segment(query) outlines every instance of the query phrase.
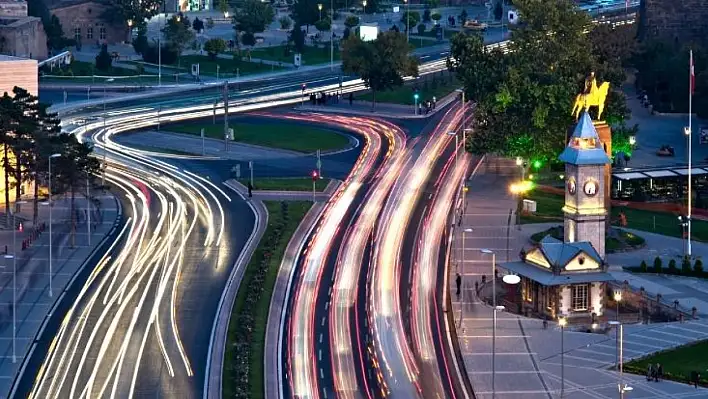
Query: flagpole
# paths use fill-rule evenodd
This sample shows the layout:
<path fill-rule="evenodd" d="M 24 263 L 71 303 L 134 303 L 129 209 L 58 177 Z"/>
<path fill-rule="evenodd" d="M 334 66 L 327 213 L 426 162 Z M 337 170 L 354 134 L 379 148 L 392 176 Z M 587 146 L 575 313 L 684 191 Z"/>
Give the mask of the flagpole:
<path fill-rule="evenodd" d="M 691 228 L 692 222 L 691 218 L 692 212 L 692 137 L 692 99 L 694 87 L 694 68 L 692 50 L 690 50 L 689 88 L 688 129 L 688 137 L 689 141 L 688 148 L 688 210 L 687 214 L 688 218 L 687 234 L 687 254 L 690 258 L 692 252 L 691 247 Z"/>

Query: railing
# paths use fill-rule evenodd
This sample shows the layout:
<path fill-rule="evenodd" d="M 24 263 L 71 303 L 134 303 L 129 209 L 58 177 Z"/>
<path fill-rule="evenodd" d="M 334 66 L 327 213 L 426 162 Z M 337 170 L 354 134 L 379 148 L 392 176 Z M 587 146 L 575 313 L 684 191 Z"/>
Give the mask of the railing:
<path fill-rule="evenodd" d="M 68 65 L 71 62 L 72 56 L 70 51 L 65 51 L 57 55 L 51 57 L 45 60 L 38 62 L 38 67 L 42 67 L 44 65 L 49 65 L 51 69 L 57 64 L 63 63 Z"/>

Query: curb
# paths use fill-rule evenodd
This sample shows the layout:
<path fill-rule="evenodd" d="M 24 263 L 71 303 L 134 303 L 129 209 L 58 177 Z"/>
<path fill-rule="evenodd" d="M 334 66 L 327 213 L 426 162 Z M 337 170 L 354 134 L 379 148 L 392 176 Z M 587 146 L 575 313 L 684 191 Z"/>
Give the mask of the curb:
<path fill-rule="evenodd" d="M 231 317 L 231 311 L 240 286 L 241 281 L 247 265 L 256 249 L 266 229 L 268 221 L 268 212 L 263 202 L 258 200 L 250 201 L 245 198 L 243 185 L 232 179 L 223 183 L 230 189 L 248 203 L 256 218 L 252 232 L 232 268 L 219 302 L 210 335 L 203 394 L 203 398 L 222 398 L 222 388 L 225 350 L 229 325 Z"/>

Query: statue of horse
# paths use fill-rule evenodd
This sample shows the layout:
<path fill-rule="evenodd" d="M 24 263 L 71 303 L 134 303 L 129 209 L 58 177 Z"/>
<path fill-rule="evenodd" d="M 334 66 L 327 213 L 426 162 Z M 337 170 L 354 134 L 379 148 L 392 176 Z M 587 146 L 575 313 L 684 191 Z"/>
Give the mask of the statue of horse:
<path fill-rule="evenodd" d="M 598 88 L 594 82 L 594 80 L 589 94 L 578 94 L 576 98 L 572 113 L 578 120 L 580 112 L 584 109 L 587 112 L 591 106 L 598 106 L 598 120 L 601 119 L 609 89 L 609 82 L 603 82 Z"/>

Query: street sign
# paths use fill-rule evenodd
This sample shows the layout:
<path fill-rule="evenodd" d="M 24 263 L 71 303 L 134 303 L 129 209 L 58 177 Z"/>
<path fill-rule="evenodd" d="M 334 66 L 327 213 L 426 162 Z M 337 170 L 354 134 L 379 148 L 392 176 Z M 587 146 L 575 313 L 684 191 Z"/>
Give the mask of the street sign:
<path fill-rule="evenodd" d="M 196 77 L 200 76 L 199 75 L 199 64 L 192 64 L 191 69 L 191 74 Z"/>
<path fill-rule="evenodd" d="M 301 65 L 301 54 L 299 53 L 295 53 L 294 56 L 294 61 L 293 63 L 295 67 L 300 67 Z"/>

